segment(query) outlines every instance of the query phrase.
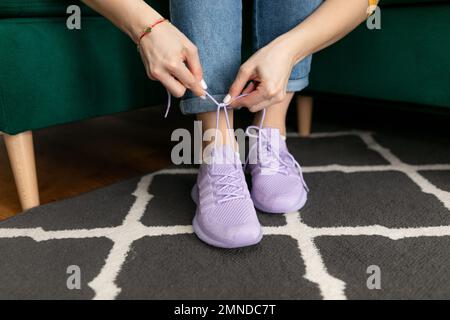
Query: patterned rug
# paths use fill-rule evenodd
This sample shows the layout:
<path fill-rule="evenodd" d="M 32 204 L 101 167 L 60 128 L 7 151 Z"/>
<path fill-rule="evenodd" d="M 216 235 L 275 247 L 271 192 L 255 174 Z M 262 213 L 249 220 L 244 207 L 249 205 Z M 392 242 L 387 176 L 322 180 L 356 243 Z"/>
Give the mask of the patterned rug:
<path fill-rule="evenodd" d="M 0 223 L 0 298 L 63 299 L 370 299 L 450 298 L 450 144 L 448 139 L 427 140 L 357 131 L 316 133 L 306 140 L 291 134 L 288 139 L 290 149 L 303 166 L 306 179 L 311 190 L 307 204 L 303 210 L 276 216 L 258 213 L 265 235 L 260 245 L 236 250 L 217 249 L 201 243 L 192 232 L 191 222 L 195 208 L 188 193 L 195 180 L 196 168 L 171 168 L 117 184 L 70 199 L 42 206 Z"/>

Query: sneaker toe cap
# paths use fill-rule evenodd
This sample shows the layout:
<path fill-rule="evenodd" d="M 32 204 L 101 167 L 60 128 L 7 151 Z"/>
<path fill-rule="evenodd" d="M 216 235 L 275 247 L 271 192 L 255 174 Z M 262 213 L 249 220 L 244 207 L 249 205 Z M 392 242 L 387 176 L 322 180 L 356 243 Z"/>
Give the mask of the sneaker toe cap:
<path fill-rule="evenodd" d="M 255 223 L 249 223 L 242 225 L 238 225 L 227 228 L 224 235 L 225 241 L 229 243 L 233 246 L 239 247 L 244 246 L 252 245 L 257 243 L 261 240 L 262 234 L 262 230 L 259 221 Z"/>
<path fill-rule="evenodd" d="M 198 234 L 206 242 L 213 245 L 225 248 L 236 248 L 248 246 L 256 244 L 262 239 L 262 229 L 252 204 L 251 210 L 253 214 L 243 221 L 238 222 L 234 221 L 232 215 L 229 221 L 218 221 L 215 219 L 209 219 L 201 215 L 197 217 L 198 226 L 201 232 Z"/>

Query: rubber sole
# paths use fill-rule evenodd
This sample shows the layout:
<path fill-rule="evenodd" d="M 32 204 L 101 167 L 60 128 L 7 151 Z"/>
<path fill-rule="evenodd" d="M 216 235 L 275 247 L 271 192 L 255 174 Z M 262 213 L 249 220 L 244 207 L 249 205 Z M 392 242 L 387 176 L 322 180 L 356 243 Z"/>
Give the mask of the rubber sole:
<path fill-rule="evenodd" d="M 265 213 L 276 214 L 283 214 L 291 212 L 293 212 L 301 210 L 306 203 L 307 199 L 307 192 L 304 192 L 304 193 L 301 198 L 293 207 L 289 208 L 284 208 L 281 210 L 277 210 L 272 208 L 268 208 L 257 201 L 253 195 L 252 196 L 252 200 L 254 204 L 255 208 Z"/>

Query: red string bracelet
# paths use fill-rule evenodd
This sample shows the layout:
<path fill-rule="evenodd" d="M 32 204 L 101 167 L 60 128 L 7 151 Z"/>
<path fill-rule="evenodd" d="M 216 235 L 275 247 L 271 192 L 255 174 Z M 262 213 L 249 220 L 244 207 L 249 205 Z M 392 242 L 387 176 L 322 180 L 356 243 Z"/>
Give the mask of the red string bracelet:
<path fill-rule="evenodd" d="M 167 20 L 168 19 L 162 18 L 158 20 L 145 29 L 142 34 L 139 38 L 137 46 L 138 52 L 140 48 L 140 43 L 143 37 L 150 33 L 151 33 L 152 29 L 159 24 Z"/>

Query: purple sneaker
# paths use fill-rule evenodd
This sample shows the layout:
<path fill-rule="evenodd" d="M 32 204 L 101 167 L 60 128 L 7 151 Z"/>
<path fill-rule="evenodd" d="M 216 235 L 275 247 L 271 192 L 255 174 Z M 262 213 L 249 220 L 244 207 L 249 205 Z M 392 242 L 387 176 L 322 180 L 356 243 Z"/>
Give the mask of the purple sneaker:
<path fill-rule="evenodd" d="M 203 241 L 214 246 L 224 248 L 235 248 L 253 245 L 259 243 L 262 238 L 262 229 L 258 220 L 246 183 L 241 163 L 238 155 L 231 146 L 216 146 L 212 149 L 210 163 L 203 163 L 200 167 L 196 183 L 191 192 L 192 197 L 197 206 L 196 214 L 193 220 L 193 227 L 196 234 Z"/>
<path fill-rule="evenodd" d="M 256 208 L 267 213 L 284 213 L 298 211 L 306 204 L 308 188 L 303 178 L 301 167 L 288 150 L 285 139 L 280 135 L 278 129 L 251 126 L 246 131 L 247 135 L 253 139 L 247 161 L 248 167 L 252 176 L 252 184 L 251 197 Z M 257 134 L 250 133 L 251 129 L 257 130 Z"/>

